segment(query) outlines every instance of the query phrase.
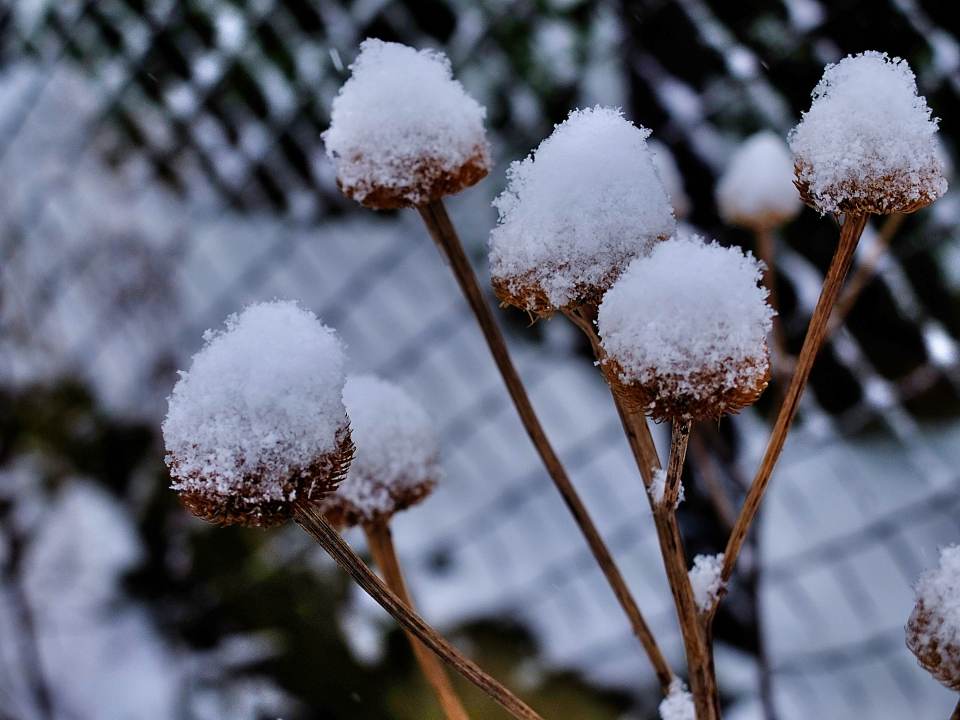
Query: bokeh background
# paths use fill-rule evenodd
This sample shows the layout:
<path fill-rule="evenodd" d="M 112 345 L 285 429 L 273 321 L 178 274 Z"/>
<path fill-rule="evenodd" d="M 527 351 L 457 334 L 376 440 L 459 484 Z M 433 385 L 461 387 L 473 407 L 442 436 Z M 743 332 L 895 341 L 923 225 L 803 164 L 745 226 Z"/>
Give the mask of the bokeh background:
<path fill-rule="evenodd" d="M 319 135 L 360 41 L 368 36 L 446 50 L 467 90 L 486 106 L 496 166 L 488 179 L 448 203 L 480 275 L 486 276 L 485 244 L 507 163 L 528 153 L 573 106 L 618 105 L 669 149 L 682 172 L 688 222 L 724 243 L 752 247 L 751 236 L 720 223 L 713 198 L 715 181 L 740 141 L 761 128 L 785 135 L 806 107 L 824 64 L 869 48 L 908 58 L 940 123 L 945 157 L 954 158 L 960 130 L 960 32 L 950 5 L 932 0 L 547 2 L 380 0 L 1 0 L 0 5 L 0 719 L 427 719 L 440 717 L 395 626 L 298 530 L 211 529 L 187 515 L 169 489 L 159 429 L 167 394 L 206 330 L 251 301 L 297 297 L 345 337 L 354 369 L 387 375 L 420 399 L 438 421 L 447 480 L 428 502 L 396 519 L 395 539 L 423 613 L 549 718 L 642 720 L 656 717 L 657 689 L 641 650 L 525 436 L 454 284 L 414 214 L 366 212 L 338 195 Z M 947 717 L 956 699 L 917 668 L 902 639 L 915 575 L 936 562 L 938 546 L 960 540 L 960 354 L 960 197 L 954 192 L 901 223 L 880 268 L 821 357 L 749 553 L 717 625 L 717 660 L 729 718 Z M 682 651 L 643 490 L 604 387 L 575 331 L 560 318 L 530 326 L 525 317 L 501 312 L 509 340 L 545 424 L 661 641 L 678 665 Z M 690 554 L 722 550 L 730 515 L 763 447 L 770 403 L 695 433 L 681 518 Z M 797 350 L 837 233 L 833 221 L 807 210 L 780 234 L 778 273 L 785 330 Z M 490 702 L 458 683 L 476 718 L 504 717 Z M 867 230 L 861 258 L 878 242 L 882 219 Z"/>

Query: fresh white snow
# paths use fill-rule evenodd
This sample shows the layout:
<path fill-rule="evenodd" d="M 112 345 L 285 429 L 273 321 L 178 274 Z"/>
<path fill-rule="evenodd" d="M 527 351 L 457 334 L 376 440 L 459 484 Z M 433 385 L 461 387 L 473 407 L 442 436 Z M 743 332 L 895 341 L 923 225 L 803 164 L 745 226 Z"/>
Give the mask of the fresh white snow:
<path fill-rule="evenodd" d="M 936 144 L 937 120 L 932 118 L 925 99 L 917 94 L 915 76 L 906 62 L 875 51 L 868 51 L 827 66 L 822 78 L 812 93 L 813 100 L 810 108 L 789 135 L 789 145 L 800 167 L 799 178 L 809 185 L 810 193 L 821 212 L 839 213 L 843 201 L 875 204 L 886 196 L 903 201 L 914 201 L 924 198 L 935 199 L 946 192 L 946 183 Z"/>
<path fill-rule="evenodd" d="M 658 176 L 646 140 L 651 132 L 628 121 L 619 110 L 597 106 L 573 111 L 528 158 L 512 163 L 507 172 L 508 188 L 493 202 L 499 212 L 499 223 L 490 236 L 491 275 L 519 288 L 538 285 L 552 305 L 559 308 L 577 300 L 577 291 L 585 286 L 604 287 L 631 259 L 646 254 L 657 240 L 665 239 L 674 231 L 675 223 L 668 196 Z"/>
<path fill-rule="evenodd" d="M 598 327 L 605 353 L 619 364 L 624 384 L 647 384 L 659 377 L 670 377 L 678 393 L 695 398 L 710 397 L 717 393 L 758 383 L 758 373 L 765 373 L 765 338 L 771 327 L 773 312 L 766 300 L 767 290 L 761 287 L 762 267 L 751 255 L 694 237 L 676 238 L 657 244 L 649 256 L 635 260 L 607 293 L 599 309 Z M 715 385 L 702 382 L 704 373 L 716 374 Z"/>
<path fill-rule="evenodd" d="M 724 553 L 710 555 L 699 554 L 695 557 L 693 566 L 688 573 L 698 608 L 702 611 L 708 610 L 718 596 L 723 586 L 721 575 L 724 559 Z"/>
<path fill-rule="evenodd" d="M 675 678 L 672 682 L 667 696 L 659 705 L 660 720 L 695 720 L 695 709 L 692 696 L 681 680 Z"/>
<path fill-rule="evenodd" d="M 323 134 L 327 155 L 336 163 L 338 182 L 360 201 L 375 188 L 383 187 L 403 190 L 414 205 L 421 199 L 411 174 L 426 160 L 441 171 L 454 172 L 479 153 L 486 159 L 488 151 L 484 127 L 485 109 L 467 94 L 461 84 L 453 78 L 450 62 L 441 51 L 419 50 L 400 44 L 367 38 L 360 46 L 360 52 L 351 67 L 351 76 L 332 103 L 330 127 Z"/>
<path fill-rule="evenodd" d="M 786 142 L 778 135 L 770 131 L 762 131 L 748 138 L 735 152 L 717 185 L 716 192 L 717 204 L 722 218 L 728 223 L 756 229 L 772 228 L 788 222 L 800 212 L 802 204 L 799 194 L 794 184 L 794 162 Z"/>
<path fill-rule="evenodd" d="M 333 330 L 323 325 L 314 314 L 287 300 L 254 304 L 227 318 L 224 330 L 205 332 L 203 348 L 194 356 L 189 371 L 182 372 L 169 400 L 169 410 L 162 427 L 169 462 L 176 474 L 173 489 L 228 494 L 235 491 L 249 474 L 256 471 L 263 479 L 256 491 L 261 500 L 286 500 L 280 482 L 269 482 L 272 477 L 283 478 L 335 449 L 335 434 L 347 423 L 342 396 L 345 356 L 344 347 Z"/>
<path fill-rule="evenodd" d="M 343 393 L 344 403 L 351 421 L 352 438 L 356 446 L 356 453 L 347 477 L 337 490 L 336 497 L 349 503 L 351 509 L 367 520 L 393 515 L 396 508 L 396 499 L 431 487 L 440 478 L 439 445 L 431 419 L 420 404 L 398 385 L 372 375 L 358 375 L 347 378 Z"/>

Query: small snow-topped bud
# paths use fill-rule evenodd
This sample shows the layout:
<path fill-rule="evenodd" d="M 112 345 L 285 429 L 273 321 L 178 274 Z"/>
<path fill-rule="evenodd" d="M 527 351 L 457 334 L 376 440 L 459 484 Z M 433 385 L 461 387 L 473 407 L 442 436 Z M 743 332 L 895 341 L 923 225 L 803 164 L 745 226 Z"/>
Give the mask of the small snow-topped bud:
<path fill-rule="evenodd" d="M 360 53 L 351 67 L 352 74 L 333 102 L 330 128 L 323 133 L 327 154 L 336 164 L 338 185 L 347 196 L 370 208 L 383 209 L 422 205 L 470 187 L 488 174 L 490 162 L 484 127 L 485 109 L 469 96 L 459 82 L 453 78 L 449 60 L 442 52 L 416 49 L 400 44 L 368 39 L 360 45 Z"/>
<path fill-rule="evenodd" d="M 781 137 L 770 131 L 762 131 L 748 138 L 733 155 L 717 186 L 716 195 L 720 214 L 726 222 L 759 231 L 768 230 L 783 224 L 794 218 L 803 206 L 794 183 L 794 162 L 787 145 Z"/>
<path fill-rule="evenodd" d="M 681 680 L 674 678 L 671 683 L 668 694 L 661 702 L 658 708 L 661 720 L 696 720 L 695 709 L 692 694 L 688 691 Z"/>
<path fill-rule="evenodd" d="M 573 111 L 530 156 L 509 166 L 507 189 L 493 202 L 499 212 L 499 224 L 490 235 L 490 260 L 493 286 L 501 301 L 545 317 L 559 309 L 574 308 L 587 303 L 598 303 L 602 295 L 631 260 L 647 253 L 655 242 L 667 238 L 676 228 L 668 198 L 654 166 L 646 141 L 650 131 L 634 126 L 616 109 L 597 107 Z"/>
<path fill-rule="evenodd" d="M 189 371 L 182 372 L 169 399 L 169 410 L 162 427 L 173 488 L 190 511 L 209 522 L 258 526 L 277 525 L 292 515 L 294 501 L 317 499 L 335 489 L 345 473 L 352 454 L 349 426 L 341 396 L 344 380 L 344 347 L 332 329 L 322 325 L 315 315 L 292 302 L 273 302 L 253 305 L 227 318 L 224 330 L 204 333 L 205 346 L 194 356 Z"/>
<path fill-rule="evenodd" d="M 788 141 L 794 156 L 797 185 L 804 200 L 822 213 L 871 213 L 882 214 L 912 212 L 932 202 L 946 192 L 946 183 L 936 144 L 937 124 L 924 98 L 918 95 L 914 74 L 904 60 L 869 50 L 827 66 L 821 80 L 812 93 L 813 101 L 799 125 L 791 131 Z"/>
<path fill-rule="evenodd" d="M 672 205 L 676 217 L 681 220 L 689 215 L 691 208 L 691 202 L 685 191 L 681 173 L 673 155 L 668 147 L 663 143 L 655 139 L 648 139 L 648 146 L 653 158 L 655 167 Z"/>
<path fill-rule="evenodd" d="M 373 376 L 353 376 L 347 379 L 343 394 L 357 450 L 346 479 L 335 493 L 324 499 L 322 506 L 327 518 L 336 525 L 351 525 L 386 521 L 394 514 L 422 500 L 431 492 L 441 475 L 438 442 L 430 419 L 422 407 L 400 387 L 395 384 Z"/>
<path fill-rule="evenodd" d="M 767 385 L 770 369 L 766 337 L 771 327 L 773 311 L 766 301 L 767 290 L 759 286 L 763 266 L 737 248 L 726 248 L 696 237 L 676 238 L 657 244 L 649 256 L 635 260 L 606 294 L 597 315 L 603 353 L 602 366 L 613 389 L 626 401 L 658 420 L 701 420 L 734 412 L 754 402 Z"/>
<path fill-rule="evenodd" d="M 960 546 L 954 545 L 941 550 L 939 568 L 922 573 L 916 586 L 916 604 L 906 627 L 907 644 L 922 666 L 944 685 L 954 690 L 960 690 Z"/>
<path fill-rule="evenodd" d="M 721 577 L 724 560 L 724 553 L 713 555 L 706 555 L 700 554 L 695 557 L 693 566 L 688 573 L 697 606 L 701 612 L 707 611 L 717 599 L 723 586 Z"/>

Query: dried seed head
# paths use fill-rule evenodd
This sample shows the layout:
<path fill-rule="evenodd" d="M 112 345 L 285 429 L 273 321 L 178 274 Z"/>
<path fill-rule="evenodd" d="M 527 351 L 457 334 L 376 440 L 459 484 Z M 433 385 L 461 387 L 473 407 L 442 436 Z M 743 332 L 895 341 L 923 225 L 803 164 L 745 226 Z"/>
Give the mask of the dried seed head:
<path fill-rule="evenodd" d="M 328 520 L 339 526 L 385 522 L 394 514 L 421 501 L 432 491 L 441 475 L 438 443 L 431 421 L 421 406 L 396 384 L 371 376 L 353 376 L 347 379 L 343 394 L 358 449 L 346 479 L 336 492 L 323 500 L 322 507 Z"/>
<path fill-rule="evenodd" d="M 604 353 L 600 363 L 614 391 L 629 405 L 659 420 L 701 420 L 735 412 L 754 402 L 767 385 L 771 369 L 766 341 L 774 313 L 766 301 L 767 290 L 759 286 L 763 268 L 751 255 L 694 237 L 671 239 L 656 246 L 649 257 L 636 259 L 607 293 L 598 311 L 598 328 Z"/>
<path fill-rule="evenodd" d="M 722 217 L 728 223 L 758 231 L 764 231 L 780 226 L 793 219 L 800 212 L 802 205 L 793 181 L 793 159 L 785 142 L 781 137 L 769 131 L 763 131 L 748 138 L 735 152 L 716 188 L 717 203 Z"/>
<path fill-rule="evenodd" d="M 489 172 L 490 160 L 484 127 L 485 109 L 467 95 L 460 83 L 453 78 L 450 64 L 443 52 L 418 50 L 402 45 L 368 38 L 361 44 L 359 55 L 351 67 L 352 74 L 333 102 L 330 128 L 323 133 L 327 154 L 336 164 L 338 186 L 347 196 L 373 209 L 389 209 L 421 205 L 461 191 L 479 181 Z"/>
<path fill-rule="evenodd" d="M 353 452 L 348 419 L 342 401 L 344 350 L 334 331 L 321 324 L 315 315 L 291 302 L 275 302 L 253 305 L 227 319 L 224 331 L 207 331 L 203 348 L 194 356 L 190 370 L 182 373 L 172 392 L 163 431 L 173 486 L 190 512 L 210 522 L 256 526 L 276 525 L 290 517 L 296 500 L 316 500 L 333 491 L 345 475 Z"/>
<path fill-rule="evenodd" d="M 499 224 L 490 235 L 490 263 L 494 289 L 502 301 L 542 317 L 598 300 L 631 260 L 648 252 L 654 243 L 669 236 L 676 228 L 669 200 L 658 176 L 645 140 L 650 132 L 627 121 L 618 110 L 596 107 L 573 111 L 527 159 L 513 163 L 507 172 L 508 188 L 493 202 L 499 211 Z"/>
<path fill-rule="evenodd" d="M 960 546 L 954 545 L 941 550 L 939 567 L 922 574 L 916 586 L 916 604 L 906 626 L 906 643 L 922 666 L 944 685 L 956 691 L 960 691 Z"/>
<path fill-rule="evenodd" d="M 918 96 L 914 75 L 905 61 L 874 51 L 869 51 L 827 66 L 821 80 L 813 92 L 813 102 L 800 123 L 790 132 L 789 143 L 794 156 L 796 184 L 805 202 L 822 213 L 868 213 L 883 214 L 912 212 L 932 202 L 945 193 L 947 185 L 936 142 L 937 123 L 923 97 Z"/>

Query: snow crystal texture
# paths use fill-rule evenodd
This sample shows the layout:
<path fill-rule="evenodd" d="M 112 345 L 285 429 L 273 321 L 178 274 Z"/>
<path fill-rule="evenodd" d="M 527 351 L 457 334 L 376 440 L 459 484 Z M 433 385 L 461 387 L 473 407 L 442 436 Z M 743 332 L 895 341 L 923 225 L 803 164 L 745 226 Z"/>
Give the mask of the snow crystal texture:
<path fill-rule="evenodd" d="M 723 586 L 721 576 L 724 559 L 724 553 L 713 555 L 697 555 L 694 559 L 694 564 L 688 573 L 697 605 L 702 612 L 708 610 L 717 598 Z"/>
<path fill-rule="evenodd" d="M 733 155 L 726 170 L 719 180 L 716 192 L 717 203 L 721 216 L 728 223 L 761 230 L 775 227 L 785 223 L 797 215 L 803 206 L 794 182 L 794 161 L 784 140 L 773 132 L 763 131 L 748 138 Z"/>
<path fill-rule="evenodd" d="M 660 720 L 695 720 L 695 708 L 692 695 L 680 680 L 675 678 L 672 682 L 667 696 L 659 705 Z"/>
<path fill-rule="evenodd" d="M 646 140 L 651 131 L 634 126 L 616 109 L 597 107 L 573 111 L 528 158 L 512 163 L 507 173 L 508 188 L 493 202 L 499 212 L 499 223 L 490 236 L 490 259 L 492 276 L 503 280 L 519 295 L 524 287 L 537 286 L 556 309 L 577 302 L 582 291 L 606 287 L 633 258 L 646 254 L 655 242 L 672 234 L 675 224 L 668 196 L 658 176 Z"/>
<path fill-rule="evenodd" d="M 766 300 L 767 290 L 759 286 L 763 267 L 749 254 L 714 243 L 705 244 L 699 236 L 672 239 L 656 245 L 649 256 L 635 260 L 605 296 L 598 313 L 598 327 L 605 353 L 619 364 L 623 383 L 649 384 L 658 378 L 671 377 L 677 394 L 698 398 L 760 383 L 759 373 L 765 372 L 765 338 L 771 327 L 773 312 Z M 702 382 L 704 372 L 715 376 L 713 386 Z"/>
<path fill-rule="evenodd" d="M 467 94 L 461 84 L 453 78 L 449 59 L 439 51 L 415 49 L 401 44 L 368 39 L 361 44 L 359 55 L 351 66 L 352 74 L 333 102 L 330 127 L 323 134 L 327 155 L 336 162 L 339 183 L 359 201 L 376 188 L 394 188 L 413 193 L 408 199 L 417 204 L 416 187 L 410 188 L 411 170 L 427 159 L 439 171 L 455 173 L 470 159 L 481 153 L 486 163 L 487 147 L 484 126 L 486 110 Z"/>
<path fill-rule="evenodd" d="M 331 501 L 345 501 L 351 506 L 351 510 L 366 522 L 393 515 L 397 508 L 397 501 L 406 498 L 419 499 L 432 488 L 440 475 L 438 440 L 431 420 L 422 406 L 398 385 L 374 376 L 361 375 L 348 377 L 342 396 L 351 420 L 352 437 L 356 447 L 356 453 L 347 477 Z"/>
<path fill-rule="evenodd" d="M 282 481 L 336 448 L 335 434 L 347 424 L 343 400 L 345 349 L 333 330 L 323 325 L 314 314 L 288 300 L 253 305 L 227 318 L 224 330 L 205 332 L 203 348 L 194 356 L 189 371 L 182 372 L 169 399 L 168 413 L 162 427 L 169 465 L 176 468 L 173 489 L 227 496 L 238 490 L 251 475 L 260 478 L 254 496 L 245 488 L 247 499 L 284 502 Z"/>
<path fill-rule="evenodd" d="M 937 124 L 924 98 L 917 95 L 915 77 L 905 60 L 870 50 L 827 66 L 821 80 L 812 93 L 813 100 L 810 108 L 790 134 L 789 143 L 799 167 L 798 180 L 809 185 L 809 194 L 821 212 L 840 213 L 845 206 L 872 206 L 876 211 L 925 199 L 934 200 L 947 190 L 936 142 Z"/>

